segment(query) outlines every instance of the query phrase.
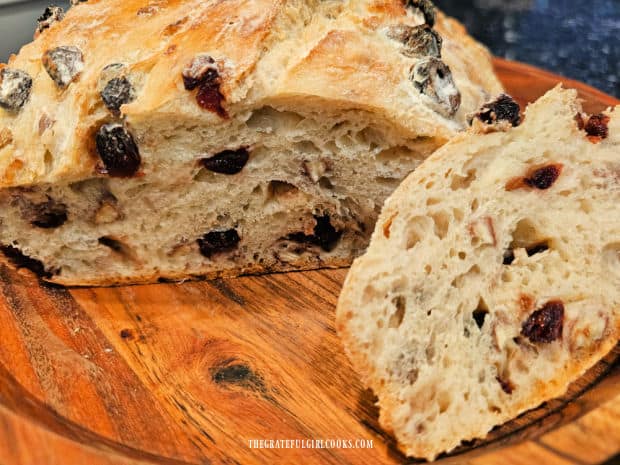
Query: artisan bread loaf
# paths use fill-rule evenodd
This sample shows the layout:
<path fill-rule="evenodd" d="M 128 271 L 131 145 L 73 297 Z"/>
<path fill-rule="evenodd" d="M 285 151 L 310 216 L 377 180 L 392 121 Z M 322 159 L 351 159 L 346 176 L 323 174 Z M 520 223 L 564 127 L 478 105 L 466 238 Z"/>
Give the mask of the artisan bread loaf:
<path fill-rule="evenodd" d="M 501 88 L 493 72 L 488 51 L 468 37 L 461 25 L 437 12 L 428 0 L 321 1 L 315 0 L 252 0 L 202 1 L 92 0 L 79 3 L 66 13 L 52 8 L 42 16 L 36 39 L 0 69 L 0 244 L 13 261 L 32 267 L 53 282 L 76 285 L 150 281 L 346 265 L 365 248 L 384 199 L 420 162 L 465 126 L 466 115 Z"/>
<path fill-rule="evenodd" d="M 437 151 L 409 176 L 386 202 L 365 255 L 355 261 L 346 280 L 337 308 L 337 326 L 349 356 L 366 384 L 378 395 L 381 425 L 394 434 L 405 454 L 430 460 L 468 440 L 485 437 L 492 428 L 565 392 L 568 386 L 617 344 L 620 328 L 620 108 L 598 115 L 583 115 L 574 91 L 557 88 L 529 106 L 520 127 L 518 106 L 506 95 L 487 105 L 474 118 L 472 128 Z"/>

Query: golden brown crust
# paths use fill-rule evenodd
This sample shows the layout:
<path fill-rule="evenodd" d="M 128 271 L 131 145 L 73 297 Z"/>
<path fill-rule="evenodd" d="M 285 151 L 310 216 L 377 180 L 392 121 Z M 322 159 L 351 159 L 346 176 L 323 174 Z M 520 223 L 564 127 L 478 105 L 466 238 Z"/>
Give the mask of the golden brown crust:
<path fill-rule="evenodd" d="M 407 13 L 401 0 L 349 2 L 332 1 L 236 0 L 219 1 L 179 0 L 92 0 L 72 8 L 62 21 L 54 23 L 10 60 L 10 67 L 26 71 L 34 79 L 29 102 L 16 114 L 0 110 L 0 130 L 11 129 L 14 137 L 11 143 L 0 149 L 0 187 L 74 180 L 95 175 L 98 159 L 93 142 L 93 134 L 100 125 L 113 119 L 101 101 L 98 85 L 102 70 L 110 64 L 124 63 L 138 83 L 136 100 L 121 107 L 127 124 L 140 132 L 147 129 L 149 120 L 170 114 L 212 125 L 225 123 L 217 115 L 199 108 L 193 94 L 184 89 L 180 73 L 197 54 L 207 53 L 218 62 L 225 109 L 232 117 L 250 108 L 274 102 L 311 100 L 336 107 L 366 109 L 385 117 L 402 130 L 415 134 L 447 140 L 464 123 L 464 114 L 477 106 L 487 93 L 496 93 L 501 87 L 493 73 L 487 51 L 467 36 L 458 24 L 439 15 L 437 28 L 444 34 L 445 60 L 451 67 L 463 97 L 463 110 L 453 119 L 447 119 L 431 109 L 407 79 L 412 61 L 398 52 L 399 45 L 387 37 L 386 30 L 394 24 L 417 24 L 418 19 Z M 84 67 L 64 91 L 51 79 L 41 61 L 47 51 L 63 46 L 77 47 L 83 55 Z M 48 128 L 39 124 L 43 117 L 49 122 Z"/>
<path fill-rule="evenodd" d="M 123 276 L 101 279 L 82 279 L 76 280 L 56 275 L 49 277 L 39 277 L 42 281 L 69 287 L 90 287 L 95 286 L 106 287 L 147 284 L 162 282 L 180 282 L 200 280 L 213 280 L 223 278 L 231 278 L 240 276 L 313 270 L 317 269 L 316 260 L 308 260 L 291 263 L 269 266 L 264 266 L 256 264 L 239 269 L 220 270 L 201 274 L 178 273 L 174 274 L 164 273 L 152 273 L 136 276 Z M 320 268 L 327 269 L 335 269 L 350 266 L 350 259 L 334 258 L 329 258 L 321 261 Z M 14 269 L 31 273 L 33 272 L 17 266 L 0 253 L 0 261 Z"/>

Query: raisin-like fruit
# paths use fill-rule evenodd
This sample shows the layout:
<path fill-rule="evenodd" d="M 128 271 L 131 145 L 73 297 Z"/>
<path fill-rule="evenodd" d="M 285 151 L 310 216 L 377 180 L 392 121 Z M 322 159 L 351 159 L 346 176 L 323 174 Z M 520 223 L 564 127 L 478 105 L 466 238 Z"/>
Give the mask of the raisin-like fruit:
<path fill-rule="evenodd" d="M 435 7 L 432 1 L 428 0 L 404 0 L 406 8 L 412 8 L 417 9 L 423 14 L 426 24 L 432 27 L 435 23 L 436 16 L 436 12 Z"/>
<path fill-rule="evenodd" d="M 585 124 L 584 128 L 588 136 L 592 138 L 603 139 L 607 138 L 609 133 L 608 126 L 609 120 L 610 120 L 609 116 L 603 114 L 591 115 L 588 120 Z"/>
<path fill-rule="evenodd" d="M 440 58 L 441 56 L 442 39 L 440 35 L 430 27 L 428 25 L 412 26 L 402 24 L 391 27 L 388 33 L 389 37 L 402 43 L 404 46 L 401 51 L 404 55 L 412 58 L 430 56 Z"/>
<path fill-rule="evenodd" d="M 549 301 L 541 308 L 533 312 L 523 324 L 521 334 L 526 337 L 532 342 L 537 343 L 550 343 L 562 336 L 564 313 L 564 304 L 560 301 Z"/>
<path fill-rule="evenodd" d="M 336 246 L 339 240 L 342 235 L 342 231 L 338 231 L 331 223 L 329 215 L 326 214 L 322 216 L 315 216 L 316 225 L 315 226 L 312 235 L 308 235 L 301 232 L 290 234 L 285 239 L 301 243 L 307 243 L 321 247 L 323 250 L 328 252 L 333 250 Z"/>
<path fill-rule="evenodd" d="M 238 233 L 235 229 L 229 229 L 231 230 L 213 231 L 208 233 L 201 238 L 197 240 L 201 254 L 209 259 L 215 254 L 231 251 L 231 250 L 235 249 L 240 241 L 240 237 Z"/>
<path fill-rule="evenodd" d="M 121 106 L 135 100 L 135 93 L 132 85 L 128 79 L 124 77 L 118 77 L 110 80 L 101 93 L 102 100 L 107 108 L 111 111 L 115 113 L 119 112 Z"/>
<path fill-rule="evenodd" d="M 115 123 L 111 123 L 102 126 L 97 133 L 96 138 L 96 145 L 98 153 L 105 166 L 105 170 L 111 177 L 132 177 L 138 170 L 141 163 L 141 159 L 138 148 L 132 136 L 121 124 Z"/>
<path fill-rule="evenodd" d="M 0 70 L 0 107 L 12 112 L 16 112 L 20 110 L 29 99 L 32 87 L 32 79 L 27 72 L 19 70 L 5 67 Z"/>
<path fill-rule="evenodd" d="M 66 222 L 68 218 L 66 205 L 50 199 L 46 202 L 39 204 L 33 206 L 33 217 L 31 221 L 31 224 L 37 227 L 47 229 L 51 229 L 60 227 Z"/>
<path fill-rule="evenodd" d="M 219 79 L 219 74 L 216 62 L 213 58 L 205 54 L 200 54 L 195 57 L 189 65 L 184 68 L 182 74 L 184 85 L 186 90 L 193 90 L 199 86 L 206 82 L 213 82 Z"/>
<path fill-rule="evenodd" d="M 22 251 L 17 248 L 10 245 L 1 245 L 0 250 L 16 268 L 25 268 L 31 271 L 41 278 L 51 278 L 55 272 L 46 269 L 44 265 L 41 261 L 25 255 Z"/>
<path fill-rule="evenodd" d="M 46 51 L 42 59 L 43 65 L 49 75 L 59 88 L 64 89 L 80 75 L 84 68 L 83 55 L 79 48 L 74 46 L 62 46 Z"/>
<path fill-rule="evenodd" d="M 220 90 L 221 80 L 217 64 L 213 58 L 205 54 L 200 54 L 195 57 L 189 65 L 184 68 L 182 74 L 185 90 L 192 90 L 199 88 L 196 97 L 198 105 L 204 109 L 217 113 L 221 118 L 228 118 L 228 114 L 222 104 L 225 99 Z"/>
<path fill-rule="evenodd" d="M 245 147 L 235 150 L 226 150 L 211 157 L 202 159 L 201 164 L 208 170 L 218 173 L 231 175 L 239 173 L 247 163 L 249 159 L 249 150 Z"/>
<path fill-rule="evenodd" d="M 427 57 L 422 59 L 415 65 L 411 68 L 410 78 L 413 83 L 419 92 L 427 96 L 437 105 L 437 109 L 442 113 L 448 116 L 453 116 L 459 109 L 461 102 L 461 95 L 454 82 L 451 71 L 447 65 L 440 60 L 434 57 Z"/>
<path fill-rule="evenodd" d="M 200 107 L 204 109 L 215 113 L 222 118 L 227 119 L 229 115 L 221 103 L 225 100 L 220 90 L 220 83 L 203 83 L 200 87 L 196 96 L 197 102 Z"/>
<path fill-rule="evenodd" d="M 501 94 L 498 98 L 482 106 L 482 108 L 476 113 L 475 117 L 487 124 L 494 124 L 498 122 L 505 121 L 509 122 L 514 127 L 518 126 L 521 121 L 519 104 L 507 94 Z"/>
<path fill-rule="evenodd" d="M 554 184 L 561 174 L 562 169 L 562 165 L 552 164 L 535 169 L 524 179 L 524 183 L 529 186 L 542 190 L 548 189 Z"/>
<path fill-rule="evenodd" d="M 53 23 L 60 21 L 64 18 L 64 12 L 63 8 L 53 5 L 45 8 L 43 13 L 37 20 L 37 30 L 39 33 L 50 27 Z"/>

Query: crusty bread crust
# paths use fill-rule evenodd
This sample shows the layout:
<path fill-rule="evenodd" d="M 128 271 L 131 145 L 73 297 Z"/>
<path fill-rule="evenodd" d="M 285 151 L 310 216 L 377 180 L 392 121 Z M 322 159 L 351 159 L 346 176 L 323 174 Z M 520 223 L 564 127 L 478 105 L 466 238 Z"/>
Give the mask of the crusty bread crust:
<path fill-rule="evenodd" d="M 74 180 L 93 175 L 98 161 L 92 146 L 92 131 L 110 116 L 101 101 L 99 83 L 103 68 L 114 63 L 128 64 L 141 86 L 136 100 L 123 107 L 128 126 L 139 127 L 162 114 L 189 117 L 208 125 L 225 123 L 212 113 L 200 111 L 177 78 L 196 54 L 207 52 L 223 61 L 221 91 L 232 114 L 254 107 L 260 102 L 314 98 L 318 103 L 353 108 L 362 108 L 384 115 L 398 128 L 420 136 L 450 138 L 459 125 L 427 109 L 421 97 L 403 92 L 410 61 L 398 53 L 398 45 L 386 37 L 385 29 L 394 24 L 416 24 L 418 19 L 407 15 L 402 0 L 362 1 L 350 5 L 333 1 L 233 0 L 222 2 L 197 0 L 160 2 L 152 5 L 144 0 L 92 0 L 69 10 L 63 20 L 55 23 L 9 60 L 8 66 L 29 73 L 34 79 L 30 100 L 17 115 L 0 109 L 0 128 L 8 128 L 13 132 L 12 143 L 0 149 L 0 186 L 7 187 L 35 183 Z M 502 89 L 492 69 L 489 52 L 470 38 L 459 24 L 440 15 L 436 28 L 444 35 L 444 59 L 451 68 L 463 97 L 463 104 L 456 121 L 461 123 L 485 93 L 494 94 Z M 44 69 L 42 58 L 47 51 L 60 46 L 77 46 L 83 54 L 84 68 L 75 81 L 61 91 Z M 45 130 L 45 120 L 53 124 L 52 130 Z"/>
<path fill-rule="evenodd" d="M 314 270 L 318 268 L 325 269 L 335 269 L 348 267 L 352 259 L 330 258 L 317 265 L 316 260 L 307 260 L 289 264 L 278 264 L 268 267 L 254 264 L 231 270 L 216 270 L 203 274 L 190 274 L 184 272 L 161 274 L 163 273 L 152 273 L 148 275 L 134 275 L 130 277 L 117 277 L 107 278 L 103 280 L 96 278 L 90 279 L 66 279 L 62 276 L 40 277 L 47 282 L 68 287 L 109 287 L 158 283 L 180 283 L 190 281 L 226 279 L 241 276 Z M 29 273 L 37 274 L 8 259 L 0 253 L 0 261 L 14 269 Z"/>
<path fill-rule="evenodd" d="M 401 0 L 255 0 L 200 1 L 92 0 L 73 6 L 61 20 L 44 24 L 36 38 L 0 69 L 0 246 L 17 248 L 25 256 L 40 262 L 53 282 L 76 284 L 102 284 L 149 281 L 162 277 L 214 276 L 273 270 L 306 269 L 350 262 L 364 250 L 382 203 L 403 178 L 425 158 L 465 126 L 466 115 L 502 88 L 493 72 L 489 52 L 466 35 L 462 26 L 438 12 L 433 29 L 419 9 Z"/>
<path fill-rule="evenodd" d="M 590 117 L 583 115 L 574 91 L 555 89 L 528 107 L 522 126 L 508 129 L 504 124 L 484 128 L 478 123 L 466 134 L 459 135 L 429 158 L 405 180 L 385 204 L 366 254 L 354 262 L 345 282 L 337 308 L 337 328 L 347 352 L 363 381 L 378 395 L 381 426 L 393 432 L 405 454 L 430 460 L 457 447 L 462 441 L 484 437 L 494 427 L 558 395 L 614 347 L 620 337 L 620 183 L 618 157 L 620 142 L 620 108 Z"/>

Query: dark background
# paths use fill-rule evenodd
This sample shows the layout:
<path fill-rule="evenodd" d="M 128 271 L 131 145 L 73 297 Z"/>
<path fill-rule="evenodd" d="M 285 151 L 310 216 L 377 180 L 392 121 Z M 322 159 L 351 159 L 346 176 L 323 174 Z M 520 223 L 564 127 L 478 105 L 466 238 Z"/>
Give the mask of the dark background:
<path fill-rule="evenodd" d="M 464 22 L 471 34 L 489 47 L 496 55 L 529 63 L 589 84 L 607 93 L 620 97 L 620 0 L 436 0 L 436 4 L 446 12 Z M 49 2 L 40 0 L 21 2 L 17 0 L 0 0 L 0 61 L 6 61 L 10 52 L 16 52 L 20 45 L 31 40 L 37 17 Z M 58 0 L 58 4 L 64 6 L 69 2 Z"/>
<path fill-rule="evenodd" d="M 494 54 L 513 60 L 522 61 L 589 84 L 620 98 L 620 0 L 435 0 L 437 6 L 463 22 L 471 34 L 491 49 Z"/>

